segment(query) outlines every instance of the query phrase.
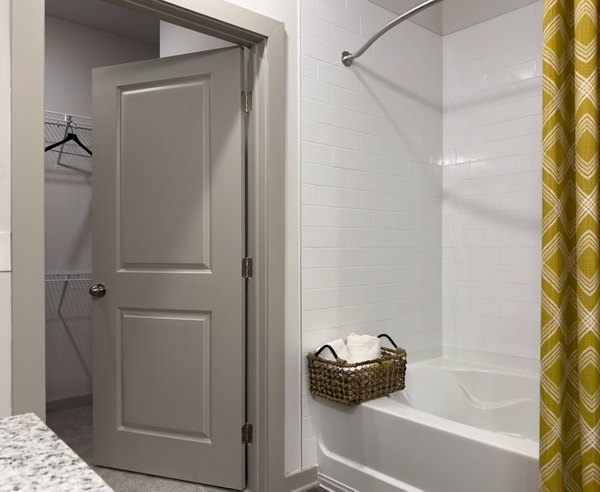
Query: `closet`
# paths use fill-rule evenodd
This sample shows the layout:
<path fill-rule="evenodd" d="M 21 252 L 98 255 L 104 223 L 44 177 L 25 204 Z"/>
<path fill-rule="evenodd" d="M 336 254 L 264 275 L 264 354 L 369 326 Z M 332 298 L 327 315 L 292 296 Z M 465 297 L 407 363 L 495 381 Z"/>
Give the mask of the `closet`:
<path fill-rule="evenodd" d="M 91 282 L 91 209 L 93 165 L 93 126 L 91 106 L 91 73 L 93 68 L 159 57 L 159 21 L 94 0 L 79 1 L 47 0 L 46 4 L 45 103 L 45 165 L 46 355 L 46 390 L 48 411 L 90 403 L 92 393 L 92 379 L 91 298 L 88 292 Z"/>
<path fill-rule="evenodd" d="M 92 398 L 92 372 L 91 299 L 88 290 L 92 284 L 92 264 L 91 213 L 94 136 L 94 123 L 92 119 L 92 69 L 99 67 L 226 47 L 232 44 L 99 0 L 46 0 L 45 52 L 45 200 L 46 388 L 47 407 L 49 411 L 89 404 Z"/>
<path fill-rule="evenodd" d="M 48 426 L 83 458 L 101 466 L 110 485 L 120 480 L 117 469 L 242 489 L 245 482 L 245 448 L 240 446 L 239 430 L 246 420 L 244 349 L 246 283 L 235 265 L 248 254 L 244 242 L 244 132 L 248 118 L 241 105 L 247 54 L 240 47 L 101 0 L 46 0 L 44 148 L 46 351 L 46 401 Z M 234 388 L 228 394 L 211 391 L 220 384 Z M 227 456 L 234 473 L 219 466 Z M 138 490 L 155 490 L 157 484 L 146 484 Z M 232 362 L 222 355 L 233 353 Z"/>

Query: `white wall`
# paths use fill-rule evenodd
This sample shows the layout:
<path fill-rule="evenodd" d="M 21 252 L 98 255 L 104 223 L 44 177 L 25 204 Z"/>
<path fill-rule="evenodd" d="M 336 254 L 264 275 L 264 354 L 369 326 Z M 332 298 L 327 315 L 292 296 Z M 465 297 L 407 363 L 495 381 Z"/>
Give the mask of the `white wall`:
<path fill-rule="evenodd" d="M 11 289 L 10 232 L 11 228 L 10 221 L 10 1 L 2 1 L 0 5 L 0 417 L 11 415 Z"/>
<path fill-rule="evenodd" d="M 442 337 L 441 311 L 442 171 L 442 40 L 440 36 L 410 22 L 388 33 L 348 69 L 339 62 L 342 50 L 356 50 L 378 29 L 394 17 L 391 13 L 364 0 L 333 1 L 323 0 L 303 0 L 301 28 L 302 206 L 303 353 L 307 352 L 334 338 L 347 336 L 351 331 L 373 334 L 388 333 L 414 356 L 419 352 L 441 355 Z M 303 393 L 303 464 L 307 467 L 316 463 L 316 445 L 314 409 L 319 401 L 308 394 L 308 378 L 305 374 Z"/>
<path fill-rule="evenodd" d="M 160 57 L 165 57 L 172 56 L 233 46 L 235 45 L 226 41 L 169 23 L 160 20 Z"/>
<path fill-rule="evenodd" d="M 300 37 L 299 30 L 299 0 L 227 0 L 232 3 L 285 23 L 286 47 L 286 188 L 285 218 L 286 222 L 285 269 L 285 355 L 286 362 L 285 373 L 285 472 L 291 472 L 301 469 L 300 398 L 300 386 L 301 364 L 300 356 L 301 344 L 300 321 L 300 209 L 299 183 L 300 179 L 299 150 L 299 58 Z"/>
<path fill-rule="evenodd" d="M 445 346 L 484 351 L 537 359 L 539 355 L 541 252 L 541 198 L 542 18 L 542 4 L 538 2 L 444 37 L 444 342 Z"/>
<path fill-rule="evenodd" d="M 92 68 L 158 57 L 158 44 L 152 45 L 53 17 L 46 16 L 45 106 L 49 110 L 91 117 Z M 75 281 L 70 283 L 64 299 L 62 320 L 56 313 L 62 290 L 62 283 L 46 282 L 46 366 L 47 400 L 51 401 L 91 394 L 91 305 L 86 283 Z M 46 272 L 91 272 L 91 175 L 55 167 L 57 153 L 45 153 L 45 226 Z M 91 159 L 68 157 L 68 164 L 91 172 Z"/>

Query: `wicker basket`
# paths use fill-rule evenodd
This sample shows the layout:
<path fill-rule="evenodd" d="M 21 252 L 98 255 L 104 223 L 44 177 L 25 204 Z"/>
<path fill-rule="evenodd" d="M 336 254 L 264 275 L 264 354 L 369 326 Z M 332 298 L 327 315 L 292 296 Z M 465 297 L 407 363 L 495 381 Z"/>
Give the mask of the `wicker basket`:
<path fill-rule="evenodd" d="M 406 359 L 406 351 L 398 347 L 388 335 L 383 334 L 378 337 L 386 337 L 395 349 L 382 348 L 382 354 L 381 358 L 365 362 L 350 364 L 339 358 L 331 346 L 325 344 L 316 353 L 308 353 L 308 364 L 310 380 L 310 391 L 314 394 L 329 400 L 346 405 L 354 405 L 404 389 L 405 385 Z M 329 361 L 318 356 L 325 349 L 330 350 L 337 361 Z"/>

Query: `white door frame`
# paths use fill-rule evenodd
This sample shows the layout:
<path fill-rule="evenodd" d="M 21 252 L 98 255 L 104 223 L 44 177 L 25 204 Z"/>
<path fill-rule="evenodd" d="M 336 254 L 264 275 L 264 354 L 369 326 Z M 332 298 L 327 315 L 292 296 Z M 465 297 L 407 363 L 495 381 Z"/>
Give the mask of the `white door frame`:
<path fill-rule="evenodd" d="M 284 460 L 285 448 L 284 387 L 285 379 L 284 295 L 285 167 L 286 157 L 285 140 L 285 33 L 283 23 L 221 0 L 108 0 L 113 3 L 157 16 L 166 21 L 251 48 L 253 53 L 255 72 L 250 142 L 251 172 L 249 179 L 249 235 L 250 253 L 254 260 L 254 276 L 249 287 L 247 416 L 254 427 L 254 443 L 248 446 L 248 492 L 277 492 L 303 490 L 317 483 L 316 468 L 286 475 Z M 32 411 L 41 417 L 45 416 L 44 184 L 43 158 L 44 62 L 44 0 L 12 0 L 11 5 L 11 194 L 12 246 L 12 406 L 14 414 Z"/>

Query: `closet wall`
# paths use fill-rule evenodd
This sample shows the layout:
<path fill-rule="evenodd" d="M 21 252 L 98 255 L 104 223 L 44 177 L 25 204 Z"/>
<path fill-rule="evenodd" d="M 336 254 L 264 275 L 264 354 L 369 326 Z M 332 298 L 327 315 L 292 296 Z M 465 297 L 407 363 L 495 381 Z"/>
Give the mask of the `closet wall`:
<path fill-rule="evenodd" d="M 162 21 L 160 21 L 160 57 L 165 57 L 174 56 L 222 48 L 234 46 L 232 43 L 195 31 Z"/>
<path fill-rule="evenodd" d="M 79 273 L 80 278 L 88 278 L 91 271 L 91 159 L 84 157 L 69 157 L 67 162 L 83 171 L 56 167 L 57 154 L 49 151 L 45 156 L 45 181 L 46 301 L 47 401 L 61 400 L 91 394 L 91 302 L 87 292 L 90 282 L 83 280 L 71 280 L 65 290 L 60 317 L 57 312 L 65 285 L 55 273 Z M 53 17 L 46 16 L 45 110 L 91 117 L 91 82 L 92 68 L 158 57 L 159 51 L 158 43 L 150 44 Z"/>

